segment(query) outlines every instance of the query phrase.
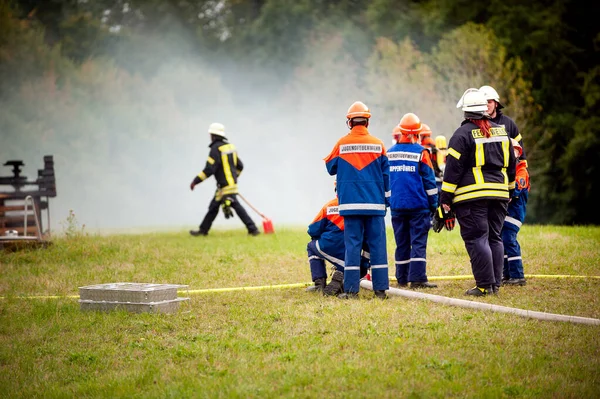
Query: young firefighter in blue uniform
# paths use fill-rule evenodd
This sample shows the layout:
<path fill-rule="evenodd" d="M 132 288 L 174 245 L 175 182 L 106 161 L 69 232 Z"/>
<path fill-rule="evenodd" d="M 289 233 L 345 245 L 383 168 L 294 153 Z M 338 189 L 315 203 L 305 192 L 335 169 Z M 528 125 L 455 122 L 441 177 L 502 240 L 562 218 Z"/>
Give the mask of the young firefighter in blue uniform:
<path fill-rule="evenodd" d="M 440 200 L 444 215 L 449 215 L 453 210 L 460 225 L 460 233 L 469 256 L 476 286 L 466 291 L 466 295 L 481 296 L 498 292 L 502 278 L 504 251 L 501 235 L 502 226 L 505 218 L 509 199 L 514 188 L 516 161 L 511 142 L 504 128 L 490 121 L 487 117 L 487 101 L 484 94 L 477 89 L 468 89 L 463 95 L 456 107 L 462 107 L 465 119 L 450 138 L 448 154 Z"/>
<path fill-rule="evenodd" d="M 508 213 L 504 221 L 502 232 L 502 237 L 505 253 L 502 285 L 516 285 L 521 286 L 526 284 L 523 267 L 520 244 L 517 240 L 517 236 L 524 221 L 526 213 L 526 208 L 530 186 L 529 176 L 525 162 L 518 162 L 523 150 L 517 140 L 512 139 L 513 146 L 517 160 L 517 164 L 515 184 L 516 186 L 508 206 Z"/>
<path fill-rule="evenodd" d="M 389 282 L 387 258 L 385 216 L 390 194 L 389 185 L 389 166 L 383 141 L 369 134 L 368 127 L 371 114 L 368 108 L 364 103 L 357 101 L 351 105 L 347 113 L 347 125 L 350 129 L 350 133 L 338 140 L 331 152 L 325 159 L 327 171 L 331 175 L 337 175 L 337 186 L 340 215 L 344 217 L 345 228 L 344 233 L 345 248 L 344 293 L 339 296 L 343 298 L 357 298 L 360 285 L 360 274 L 361 252 L 364 241 L 370 250 L 371 271 L 374 293 L 376 297 L 383 299 L 387 298 L 386 292 L 389 288 Z"/>
<path fill-rule="evenodd" d="M 402 118 L 399 125 L 401 133 L 399 142 L 391 147 L 387 152 L 390 168 L 390 185 L 391 191 L 390 206 L 396 246 L 395 256 L 396 276 L 399 287 L 405 287 L 410 283 L 410 288 L 434 288 L 438 286 L 428 282 L 426 271 L 426 254 L 428 235 L 431 224 L 431 214 L 436 210 L 438 202 L 438 194 L 433 166 L 427 149 L 417 143 L 418 137 L 422 127 L 420 119 L 414 113 L 407 113 Z"/>
<path fill-rule="evenodd" d="M 312 279 L 314 286 L 308 287 L 307 291 L 320 291 L 327 296 L 335 296 L 343 292 L 343 283 L 345 247 L 344 240 L 344 219 L 339 213 L 339 207 L 338 198 L 336 197 L 325 204 L 308 227 L 308 233 L 312 239 L 307 246 L 307 250 Z M 361 259 L 361 278 L 367 274 L 369 265 L 369 255 L 367 251 L 363 251 L 363 255 Z M 327 273 L 326 270 L 326 260 L 333 264 L 336 270 L 334 272 L 330 283 L 326 284 Z"/>

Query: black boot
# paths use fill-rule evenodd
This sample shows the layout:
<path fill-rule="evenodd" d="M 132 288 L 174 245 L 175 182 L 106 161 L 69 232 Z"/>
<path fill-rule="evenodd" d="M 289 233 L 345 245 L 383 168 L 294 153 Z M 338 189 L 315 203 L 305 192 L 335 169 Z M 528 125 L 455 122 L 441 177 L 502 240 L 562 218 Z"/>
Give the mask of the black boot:
<path fill-rule="evenodd" d="M 471 289 L 466 291 L 464 295 L 478 296 L 476 297 L 485 296 L 489 294 L 493 294 L 493 286 L 482 287 L 476 286 Z"/>
<path fill-rule="evenodd" d="M 326 278 L 319 278 L 314 281 L 314 285 L 313 286 L 309 286 L 306 290 L 308 292 L 322 292 L 326 285 Z"/>
<path fill-rule="evenodd" d="M 411 282 L 410 284 L 410 288 L 414 289 L 423 288 L 437 288 L 437 284 L 431 283 L 426 281 L 424 282 Z"/>
<path fill-rule="evenodd" d="M 378 298 L 383 300 L 388 299 L 388 297 L 385 290 L 374 290 L 374 294 L 375 298 Z"/>
<path fill-rule="evenodd" d="M 323 293 L 326 296 L 336 296 L 343 292 L 343 276 L 344 278 L 342 271 L 336 270 L 333 275 L 330 283 L 324 288 Z"/>

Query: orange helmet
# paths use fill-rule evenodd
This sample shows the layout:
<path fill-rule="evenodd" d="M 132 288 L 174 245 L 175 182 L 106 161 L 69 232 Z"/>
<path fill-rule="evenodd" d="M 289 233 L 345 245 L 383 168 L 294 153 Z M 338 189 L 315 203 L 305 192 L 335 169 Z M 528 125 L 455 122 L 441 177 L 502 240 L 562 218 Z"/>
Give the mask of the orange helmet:
<path fill-rule="evenodd" d="M 421 138 L 427 137 L 431 137 L 432 132 L 429 126 L 428 125 L 423 123 L 421 132 L 419 134 Z"/>
<path fill-rule="evenodd" d="M 363 103 L 359 101 L 357 101 L 352 104 L 348 110 L 347 115 L 347 119 L 360 118 L 367 118 L 367 119 L 371 117 L 371 114 L 369 108 Z"/>
<path fill-rule="evenodd" d="M 416 135 L 420 133 L 422 129 L 422 124 L 418 116 L 412 113 L 406 113 L 402 118 L 399 124 L 401 132 L 405 135 Z"/>
<path fill-rule="evenodd" d="M 426 136 L 421 139 L 421 145 L 428 148 L 432 148 L 435 146 L 435 142 L 430 138 L 432 137 Z"/>
<path fill-rule="evenodd" d="M 394 142 L 398 142 L 400 139 L 401 132 L 400 127 L 400 125 L 396 125 L 393 129 L 392 134 Z"/>

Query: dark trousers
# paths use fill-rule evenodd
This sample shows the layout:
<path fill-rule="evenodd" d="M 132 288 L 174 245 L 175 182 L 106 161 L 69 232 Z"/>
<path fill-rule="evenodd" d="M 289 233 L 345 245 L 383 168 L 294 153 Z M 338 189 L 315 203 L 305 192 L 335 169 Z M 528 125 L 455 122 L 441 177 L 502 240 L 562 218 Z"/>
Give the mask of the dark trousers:
<path fill-rule="evenodd" d="M 237 199 L 236 194 L 229 194 L 217 200 L 215 197 L 209 204 L 208 211 L 199 227 L 200 232 L 204 233 L 208 233 L 214 221 L 218 214 L 220 206 L 225 199 L 230 199 L 232 203 L 231 206 L 242 221 L 246 227 L 249 233 L 253 232 L 258 230 L 254 222 L 250 217 L 245 209 Z"/>
<path fill-rule="evenodd" d="M 504 248 L 501 235 L 502 226 L 507 212 L 508 200 L 476 200 L 454 206 L 456 215 L 460 228 L 460 232 L 470 259 L 473 274 L 477 286 L 487 288 L 493 285 L 499 286 L 501 284 L 504 261 Z"/>

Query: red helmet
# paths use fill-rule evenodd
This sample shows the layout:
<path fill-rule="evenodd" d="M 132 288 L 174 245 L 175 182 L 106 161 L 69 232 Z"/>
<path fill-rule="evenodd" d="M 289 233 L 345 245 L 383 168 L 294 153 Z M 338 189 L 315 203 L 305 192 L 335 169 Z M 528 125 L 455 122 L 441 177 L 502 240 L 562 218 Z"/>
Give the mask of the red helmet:
<path fill-rule="evenodd" d="M 369 108 L 363 103 L 359 101 L 357 101 L 352 104 L 348 110 L 347 115 L 347 119 L 360 118 L 367 118 L 367 119 L 371 117 L 371 114 Z"/>
<path fill-rule="evenodd" d="M 420 133 L 422 129 L 422 124 L 418 116 L 413 113 L 406 113 L 402 118 L 399 125 L 401 130 L 402 134 L 407 135 L 416 135 Z"/>

